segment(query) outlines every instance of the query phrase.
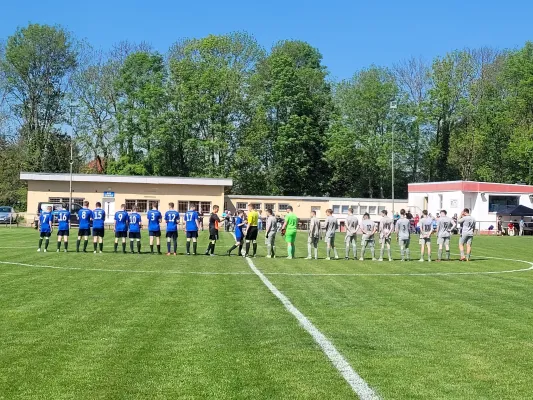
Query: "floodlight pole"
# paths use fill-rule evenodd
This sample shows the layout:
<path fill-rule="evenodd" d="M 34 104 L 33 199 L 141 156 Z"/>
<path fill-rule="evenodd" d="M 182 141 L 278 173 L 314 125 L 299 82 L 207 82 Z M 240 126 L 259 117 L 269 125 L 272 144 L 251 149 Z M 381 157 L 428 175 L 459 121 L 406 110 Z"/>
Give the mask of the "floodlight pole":
<path fill-rule="evenodd" d="M 395 211 L 395 199 L 394 176 L 394 162 L 395 158 L 394 143 L 394 117 L 395 113 L 394 112 L 397 108 L 397 102 L 395 101 L 391 101 L 390 105 L 390 109 L 392 112 L 393 116 L 391 132 L 392 140 L 391 139 L 392 144 L 391 159 L 391 180 L 392 202 L 392 215 L 394 219 Z"/>
<path fill-rule="evenodd" d="M 73 173 L 73 150 L 74 128 L 73 122 L 74 118 L 74 110 L 76 106 L 74 105 L 70 105 L 70 122 L 71 126 L 70 145 L 70 175 L 69 194 L 70 192 L 69 201 L 69 212 L 72 212 L 72 197 L 73 189 L 72 191 Z"/>

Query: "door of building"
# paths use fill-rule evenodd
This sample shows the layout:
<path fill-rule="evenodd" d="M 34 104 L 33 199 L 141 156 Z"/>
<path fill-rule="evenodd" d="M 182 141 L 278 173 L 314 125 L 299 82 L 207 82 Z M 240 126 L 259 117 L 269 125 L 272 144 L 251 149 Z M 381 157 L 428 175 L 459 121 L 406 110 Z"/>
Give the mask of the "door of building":
<path fill-rule="evenodd" d="M 106 215 L 106 221 L 107 223 L 112 222 L 114 221 L 115 207 L 115 199 L 114 199 L 107 198 L 103 199 L 104 208 Z"/>

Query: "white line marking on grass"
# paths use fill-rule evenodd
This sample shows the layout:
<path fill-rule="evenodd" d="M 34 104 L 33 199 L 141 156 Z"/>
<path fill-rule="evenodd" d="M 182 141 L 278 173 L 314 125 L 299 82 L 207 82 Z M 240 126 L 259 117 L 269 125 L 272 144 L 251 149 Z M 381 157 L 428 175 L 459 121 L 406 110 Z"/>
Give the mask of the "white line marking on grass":
<path fill-rule="evenodd" d="M 297 319 L 300 324 L 312 337 L 335 367 L 340 373 L 353 390 L 362 400 L 379 399 L 379 397 L 374 391 L 366 382 L 351 366 L 335 347 L 332 342 L 328 340 L 326 336 L 319 331 L 314 324 L 291 303 L 289 299 L 278 290 L 268 279 L 262 272 L 257 269 L 251 259 L 247 258 L 248 265 L 251 269 L 267 287 L 281 302 L 287 310 Z"/>

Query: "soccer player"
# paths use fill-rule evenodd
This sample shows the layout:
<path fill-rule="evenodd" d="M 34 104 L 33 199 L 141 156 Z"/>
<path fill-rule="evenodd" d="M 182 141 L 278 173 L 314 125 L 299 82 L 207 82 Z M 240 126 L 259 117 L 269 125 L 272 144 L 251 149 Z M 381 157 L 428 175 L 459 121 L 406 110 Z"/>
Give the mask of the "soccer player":
<path fill-rule="evenodd" d="M 375 255 L 375 246 L 374 235 L 377 230 L 374 221 L 371 220 L 369 214 L 365 213 L 363 216 L 363 220 L 361 224 L 362 237 L 361 246 L 362 246 L 361 253 L 360 261 L 363 261 L 367 247 L 371 247 L 370 248 L 372 259 L 374 261 L 376 260 Z"/>
<path fill-rule="evenodd" d="M 81 239 L 83 236 L 84 240 L 83 252 L 87 252 L 88 238 L 91 235 L 90 222 L 92 218 L 92 212 L 89 208 L 89 202 L 84 200 L 83 204 L 83 208 L 79 210 L 78 214 L 79 222 L 79 227 L 77 243 L 76 250 L 78 253 L 80 250 L 80 245 Z"/>
<path fill-rule="evenodd" d="M 420 235 L 419 243 L 421 247 L 420 254 L 420 262 L 424 262 L 424 251 L 427 246 L 427 253 L 428 262 L 431 262 L 431 236 L 433 232 L 433 219 L 428 216 L 428 211 L 423 209 L 422 213 L 422 217 L 419 221 Z"/>
<path fill-rule="evenodd" d="M 348 215 L 346 219 L 346 225 L 345 248 L 345 260 L 349 260 L 350 245 L 351 243 L 354 259 L 357 260 L 357 246 L 356 242 L 357 238 L 356 232 L 357 232 L 359 222 L 356 216 L 353 215 L 353 208 L 348 208 Z"/>
<path fill-rule="evenodd" d="M 221 221 L 218 215 L 219 209 L 219 205 L 214 205 L 213 210 L 210 216 L 209 221 L 209 237 L 210 243 L 209 241 L 208 247 L 205 253 L 205 255 L 211 256 L 215 256 L 214 252 L 216 243 L 218 239 L 218 233 L 219 225 Z"/>
<path fill-rule="evenodd" d="M 60 252 L 61 244 L 64 240 L 64 252 L 68 252 L 68 242 L 70 222 L 70 212 L 62 207 L 57 213 L 58 217 L 58 229 L 57 240 L 58 238 L 57 245 L 57 252 Z"/>
<path fill-rule="evenodd" d="M 119 237 L 122 241 L 122 247 L 123 253 L 126 253 L 126 242 L 128 226 L 129 218 L 128 214 L 125 210 L 125 204 L 121 204 L 121 211 L 115 212 L 115 233 L 114 252 L 117 252 Z"/>
<path fill-rule="evenodd" d="M 307 259 L 312 259 L 311 251 L 314 247 L 314 256 L 315 260 L 318 259 L 318 243 L 321 238 L 321 228 L 319 219 L 316 216 L 316 211 L 312 210 L 311 213 L 311 217 L 309 222 L 308 233 L 308 255 Z"/>
<path fill-rule="evenodd" d="M 185 219 L 186 241 L 186 254 L 190 256 L 190 243 L 192 239 L 193 245 L 193 255 L 197 255 L 197 245 L 198 231 L 200 226 L 199 221 L 199 217 L 197 212 L 195 206 L 192 206 L 190 210 L 185 214 Z"/>
<path fill-rule="evenodd" d="M 400 219 L 397 221 L 395 230 L 397 235 L 397 241 L 400 243 L 401 261 L 410 261 L 410 251 L 409 247 L 410 243 L 410 227 L 411 225 L 409 219 L 407 219 L 406 213 L 404 209 L 400 209 Z"/>
<path fill-rule="evenodd" d="M 381 243 L 380 253 L 380 257 L 378 261 L 383 261 L 384 252 L 385 246 L 387 247 L 388 257 L 389 261 L 392 261 L 391 250 L 391 236 L 393 229 L 393 221 L 388 215 L 387 210 L 382 210 L 381 215 L 382 213 L 382 218 L 380 222 L 379 229 L 380 245 Z"/>
<path fill-rule="evenodd" d="M 52 219 L 52 206 L 48 206 L 45 212 L 44 210 L 39 217 L 39 234 L 40 232 L 39 246 L 36 252 L 40 252 L 43 240 L 45 240 L 45 245 L 44 252 L 47 252 L 47 248 L 49 244 L 49 239 L 51 235 L 52 229 L 51 221 Z"/>
<path fill-rule="evenodd" d="M 455 223 L 452 218 L 448 217 L 446 210 L 441 210 L 440 215 L 437 231 L 438 255 L 437 261 L 440 262 L 442 259 L 442 253 L 443 247 L 445 247 L 446 253 L 446 260 L 450 260 L 450 242 L 451 232 L 455 227 Z"/>
<path fill-rule="evenodd" d="M 177 254 L 177 250 L 178 228 L 178 224 L 180 220 L 180 214 L 174 208 L 174 203 L 170 201 L 169 206 L 169 210 L 165 214 L 164 219 L 166 222 L 166 229 L 167 251 L 167 256 L 171 256 L 171 239 L 173 243 L 173 253 L 175 257 Z"/>
<path fill-rule="evenodd" d="M 298 223 L 298 219 L 296 215 L 295 215 L 293 211 L 293 207 L 289 205 L 287 208 L 288 213 L 285 217 L 284 223 L 282 227 L 282 233 L 285 232 L 285 240 L 287 244 L 288 248 L 288 259 L 292 259 L 295 258 L 295 241 L 297 230 Z"/>
<path fill-rule="evenodd" d="M 272 209 L 267 209 L 266 229 L 265 238 L 265 243 L 267 246 L 267 258 L 275 258 L 275 239 L 277 231 L 277 220 L 273 213 Z"/>
<path fill-rule="evenodd" d="M 142 224 L 141 215 L 137 213 L 138 208 L 134 206 L 132 209 L 132 213 L 128 214 L 129 228 L 130 250 L 133 255 L 134 253 L 134 241 L 136 241 L 138 254 L 142 253 L 141 252 L 141 232 Z"/>
<path fill-rule="evenodd" d="M 105 233 L 105 215 L 106 217 L 105 211 L 101 207 L 101 203 L 96 201 L 96 208 L 92 211 L 93 217 L 92 215 L 93 221 L 93 244 L 94 254 L 96 254 L 98 245 L 99 245 L 99 252 L 102 253 L 103 251 L 103 240 Z"/>
<path fill-rule="evenodd" d="M 326 260 L 331 260 L 330 254 L 332 247 L 334 251 L 334 255 L 335 259 L 339 259 L 337 250 L 335 246 L 335 236 L 338 225 L 337 219 L 333 216 L 333 212 L 331 209 L 327 209 L 326 212 L 325 237 L 326 247 L 327 245 L 326 252 Z"/>
<path fill-rule="evenodd" d="M 459 240 L 459 246 L 461 257 L 460 261 L 470 261 L 471 253 L 471 247 L 473 239 L 476 221 L 470 214 L 470 210 L 467 208 L 465 208 L 462 213 L 458 223 L 462 225 L 461 236 Z M 466 243 L 466 258 L 465 255 L 464 246 Z"/>
<path fill-rule="evenodd" d="M 259 216 L 258 212 L 254 209 L 252 204 L 248 204 L 248 226 L 245 239 L 246 239 L 246 245 L 245 256 L 249 257 L 250 243 L 254 244 L 253 245 L 253 257 L 256 257 L 257 248 L 258 224 Z"/>
<path fill-rule="evenodd" d="M 160 224 L 162 220 L 162 215 L 160 211 L 158 211 L 158 206 L 156 202 L 154 202 L 151 210 L 147 213 L 149 236 L 151 253 L 154 254 L 154 246 L 153 244 L 154 240 L 154 236 L 156 239 L 157 251 L 160 256 L 161 252 L 160 239 L 161 233 Z"/>
<path fill-rule="evenodd" d="M 244 236 L 243 229 L 246 223 L 244 219 L 244 210 L 239 210 L 237 216 L 235 220 L 235 235 L 236 243 L 227 251 L 227 255 L 231 257 L 231 253 L 235 248 L 239 248 L 238 252 L 239 256 L 242 255 L 243 239 Z"/>

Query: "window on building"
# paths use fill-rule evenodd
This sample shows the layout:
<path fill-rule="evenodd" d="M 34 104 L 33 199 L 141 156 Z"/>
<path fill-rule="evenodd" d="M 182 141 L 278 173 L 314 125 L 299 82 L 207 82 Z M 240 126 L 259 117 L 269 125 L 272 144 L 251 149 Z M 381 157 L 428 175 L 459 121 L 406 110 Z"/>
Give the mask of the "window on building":
<path fill-rule="evenodd" d="M 286 203 L 279 203 L 278 205 L 278 209 L 280 212 L 284 212 L 287 211 L 288 206 L 290 205 Z"/>
<path fill-rule="evenodd" d="M 158 207 L 159 210 L 159 201 L 157 200 L 148 200 L 148 204 L 147 205 L 148 207 L 146 211 L 147 211 L 153 208 L 154 205 Z M 145 212 L 143 211 L 142 210 L 138 203 L 139 212 Z"/>
<path fill-rule="evenodd" d="M 186 213 L 188 210 L 188 201 L 178 201 L 178 212 L 181 213 Z"/>
<path fill-rule="evenodd" d="M 377 206 L 369 206 L 369 211 L 368 211 L 370 215 L 374 215 L 377 214 Z"/>
<path fill-rule="evenodd" d="M 126 209 L 126 211 L 132 211 L 133 207 L 136 206 L 138 210 L 138 212 L 147 212 L 149 204 L 148 200 L 142 199 L 126 199 L 125 203 Z M 158 201 L 156 201 L 157 203 L 158 205 Z M 149 201 L 152 202 L 154 201 Z"/>
<path fill-rule="evenodd" d="M 275 203 L 265 203 L 265 210 L 270 209 L 274 212 L 275 212 Z"/>
<path fill-rule="evenodd" d="M 519 205 L 519 196 L 501 196 L 489 195 L 489 212 L 503 212 L 511 210 Z"/>
<path fill-rule="evenodd" d="M 353 209 L 353 213 L 356 215 L 359 215 L 359 206 L 357 205 L 352 205 L 351 208 Z"/>
<path fill-rule="evenodd" d="M 201 202 L 200 209 L 200 210 L 202 214 L 206 214 L 210 213 L 211 209 L 211 202 Z"/>
<path fill-rule="evenodd" d="M 380 213 L 386 209 L 385 206 L 378 206 L 378 214 L 382 214 Z"/>
<path fill-rule="evenodd" d="M 349 206 L 347 205 L 344 206 L 344 204 L 341 209 L 342 214 L 347 214 L 348 212 Z"/>
<path fill-rule="evenodd" d="M 247 209 L 247 203 L 245 202 L 237 202 L 236 205 L 237 212 L 239 210 L 243 210 Z"/>
<path fill-rule="evenodd" d="M 200 202 L 198 201 L 189 201 L 189 209 L 192 209 L 192 207 L 195 207 L 196 211 L 200 212 Z"/>
<path fill-rule="evenodd" d="M 340 212 L 340 205 L 333 205 L 333 208 L 332 209 L 334 214 L 339 214 Z"/>
<path fill-rule="evenodd" d="M 261 206 L 263 205 L 260 203 L 251 203 L 251 204 L 253 208 L 253 209 L 258 211 L 262 210 Z"/>
<path fill-rule="evenodd" d="M 363 215 L 368 212 L 368 206 L 360 206 L 360 214 L 358 215 Z"/>
<path fill-rule="evenodd" d="M 62 197 L 49 197 L 49 202 L 52 203 L 57 203 L 68 204 L 70 200 L 70 198 L 68 197 L 64 198 L 66 197 L 60 198 Z M 82 204 L 84 200 L 84 198 L 79 198 L 73 197 L 72 199 L 72 203 L 77 204 Z"/>

